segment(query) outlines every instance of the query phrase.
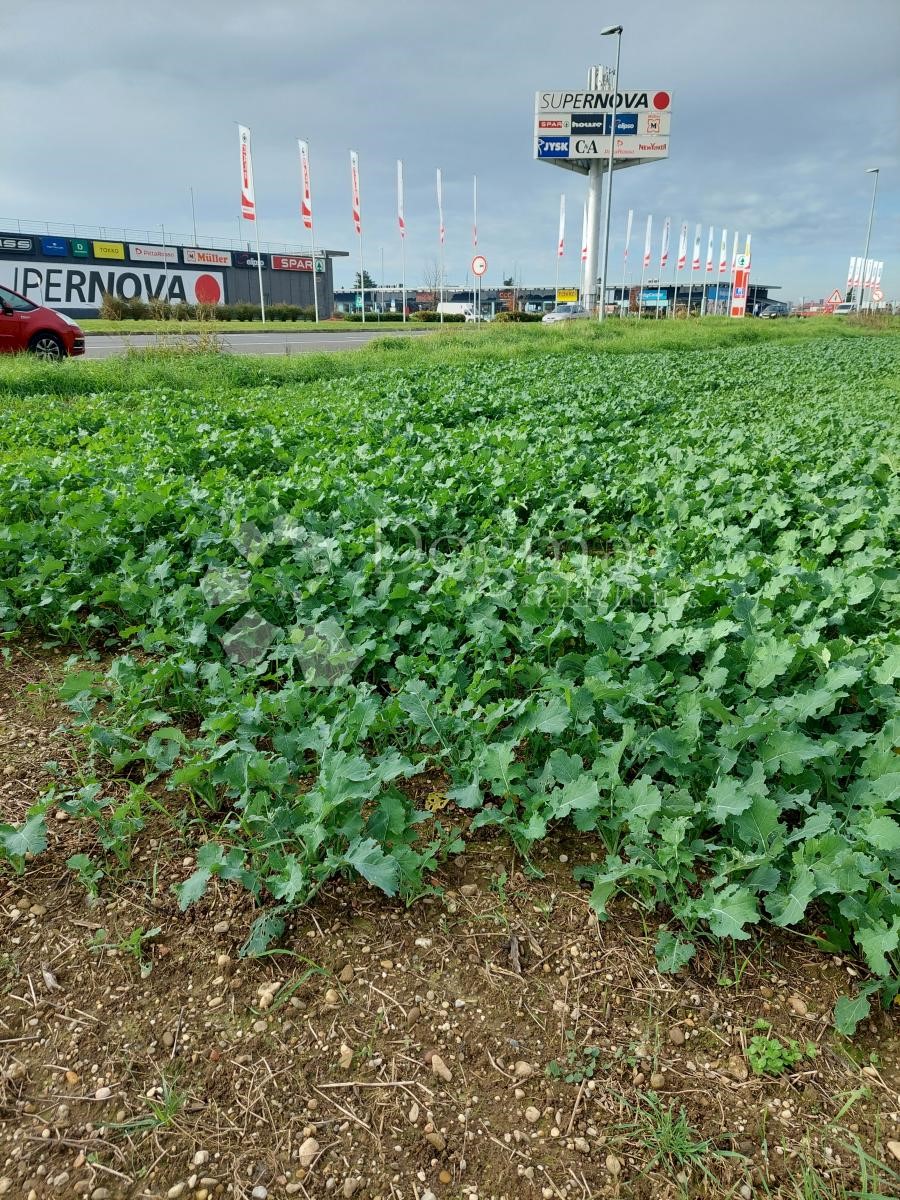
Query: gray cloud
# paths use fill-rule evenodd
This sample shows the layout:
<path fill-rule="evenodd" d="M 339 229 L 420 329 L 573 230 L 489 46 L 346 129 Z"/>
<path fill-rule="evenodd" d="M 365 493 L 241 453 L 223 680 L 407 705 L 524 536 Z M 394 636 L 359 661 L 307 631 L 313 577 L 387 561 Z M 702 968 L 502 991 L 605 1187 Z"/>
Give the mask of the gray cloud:
<path fill-rule="evenodd" d="M 201 232 L 222 237 L 247 236 L 238 221 L 236 121 L 251 126 L 262 237 L 301 245 L 296 137 L 310 139 L 318 242 L 354 252 L 337 277 L 349 283 L 357 255 L 350 219 L 348 149 L 360 151 L 366 266 L 379 279 L 382 247 L 388 279 L 400 277 L 394 191 L 395 159 L 405 161 L 408 275 L 414 283 L 437 254 L 434 170 L 444 172 L 447 276 L 462 282 L 471 256 L 471 175 L 479 178 L 479 248 L 489 257 L 489 282 L 515 270 L 529 283 L 552 280 L 559 192 L 568 193 L 569 225 L 563 276 L 577 277 L 583 180 L 532 159 L 531 116 L 535 89 L 581 86 L 590 63 L 610 56 L 598 29 L 606 22 L 623 20 L 622 84 L 667 89 L 673 93 L 672 152 L 669 161 L 617 173 L 614 192 L 612 262 L 619 261 L 626 210 L 634 207 L 638 241 L 649 211 L 659 229 L 663 216 L 754 232 L 754 276 L 784 285 L 786 295 L 822 294 L 843 283 L 848 256 L 862 252 L 870 185 L 865 166 L 882 166 L 878 221 L 871 253 L 886 260 L 885 289 L 900 297 L 891 256 L 900 242 L 897 60 L 900 56 L 900 9 L 895 0 L 858 0 L 854 5 L 822 4 L 820 0 L 689 0 L 597 5 L 590 0 L 555 6 L 535 0 L 458 0 L 452 6 L 397 0 L 306 3 L 159 0 L 148 6 L 114 0 L 33 0 L 0 16 L 0 63 L 3 80 L 1 216 L 186 232 L 190 229 L 189 185 L 195 188 Z"/>

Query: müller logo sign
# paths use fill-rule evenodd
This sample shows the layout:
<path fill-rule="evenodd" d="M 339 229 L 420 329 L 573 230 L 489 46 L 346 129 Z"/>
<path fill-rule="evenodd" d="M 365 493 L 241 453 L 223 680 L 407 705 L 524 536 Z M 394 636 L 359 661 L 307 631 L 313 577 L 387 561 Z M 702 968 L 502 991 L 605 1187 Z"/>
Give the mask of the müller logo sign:
<path fill-rule="evenodd" d="M 231 253 L 209 249 L 183 248 L 183 254 L 185 263 L 197 265 L 227 267 L 232 265 Z"/>

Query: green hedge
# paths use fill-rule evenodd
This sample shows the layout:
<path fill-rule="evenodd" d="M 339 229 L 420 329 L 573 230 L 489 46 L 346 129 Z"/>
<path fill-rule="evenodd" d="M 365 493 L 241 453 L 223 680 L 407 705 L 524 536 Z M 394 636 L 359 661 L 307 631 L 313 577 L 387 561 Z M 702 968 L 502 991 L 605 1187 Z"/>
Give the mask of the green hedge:
<path fill-rule="evenodd" d="M 530 313 L 518 311 L 501 311 L 496 314 L 494 320 L 498 322 L 509 323 L 529 323 L 540 322 L 544 314 L 538 313 Z"/>
<path fill-rule="evenodd" d="M 190 320 L 243 321 L 259 321 L 261 316 L 259 305 L 250 303 L 240 303 L 213 305 L 180 303 L 176 305 L 161 299 L 154 299 L 147 302 L 138 299 L 128 300 L 106 293 L 103 298 L 99 316 L 107 320 L 139 320 L 144 319 L 185 321 Z M 315 320 L 315 307 L 284 304 L 273 304 L 266 307 L 267 319 L 273 321 Z"/>
<path fill-rule="evenodd" d="M 380 314 L 366 311 L 366 323 L 400 323 L 403 319 L 402 313 L 398 312 L 384 312 Z M 362 318 L 360 313 L 354 312 L 350 313 L 341 314 L 345 320 L 352 322 L 360 323 Z"/>

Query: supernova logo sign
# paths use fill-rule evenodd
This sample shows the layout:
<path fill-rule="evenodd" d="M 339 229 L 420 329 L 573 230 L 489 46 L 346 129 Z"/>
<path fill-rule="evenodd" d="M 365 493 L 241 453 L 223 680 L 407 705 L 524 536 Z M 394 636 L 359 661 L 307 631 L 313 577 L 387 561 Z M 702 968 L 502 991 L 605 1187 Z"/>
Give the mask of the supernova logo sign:
<path fill-rule="evenodd" d="M 165 299 L 172 303 L 220 304 L 225 300 L 224 278 L 220 272 L 193 272 L 168 270 L 136 265 L 132 268 L 101 265 L 53 265 L 32 261 L 0 260 L 0 281 L 36 303 L 99 310 L 105 292 L 126 299 Z"/>

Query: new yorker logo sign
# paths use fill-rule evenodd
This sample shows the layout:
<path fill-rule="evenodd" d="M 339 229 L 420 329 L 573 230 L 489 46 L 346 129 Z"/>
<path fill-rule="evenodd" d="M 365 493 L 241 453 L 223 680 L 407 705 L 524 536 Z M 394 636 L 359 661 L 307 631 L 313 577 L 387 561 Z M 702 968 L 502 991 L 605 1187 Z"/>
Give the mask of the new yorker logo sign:
<path fill-rule="evenodd" d="M 616 94 L 611 91 L 597 92 L 536 92 L 536 111 L 540 113 L 549 112 L 595 112 L 616 109 L 667 111 L 670 107 L 671 99 L 668 91 L 646 91 L 620 92 Z"/>

